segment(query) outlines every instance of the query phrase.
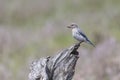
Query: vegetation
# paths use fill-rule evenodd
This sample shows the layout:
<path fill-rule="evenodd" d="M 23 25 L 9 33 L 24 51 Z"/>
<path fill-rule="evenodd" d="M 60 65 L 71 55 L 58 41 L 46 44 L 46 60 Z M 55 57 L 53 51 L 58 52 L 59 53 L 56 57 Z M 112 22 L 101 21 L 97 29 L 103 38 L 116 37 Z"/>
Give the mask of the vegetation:
<path fill-rule="evenodd" d="M 29 66 L 32 61 L 41 57 L 45 56 L 49 56 L 55 54 L 62 49 L 66 48 L 72 45 L 77 42 L 72 38 L 70 30 L 65 27 L 73 22 L 77 23 L 80 27 L 92 41 L 92 42 L 96 44 L 96 47 L 94 48 L 87 44 L 82 44 L 80 48 L 79 47 L 80 57 L 79 61 L 77 64 L 77 72 L 75 75 L 74 80 L 120 80 L 120 71 L 119 73 L 120 67 L 120 53 L 119 55 L 120 49 L 120 0 L 9 0 L 0 0 L 0 80 L 24 80 L 28 78 Z"/>

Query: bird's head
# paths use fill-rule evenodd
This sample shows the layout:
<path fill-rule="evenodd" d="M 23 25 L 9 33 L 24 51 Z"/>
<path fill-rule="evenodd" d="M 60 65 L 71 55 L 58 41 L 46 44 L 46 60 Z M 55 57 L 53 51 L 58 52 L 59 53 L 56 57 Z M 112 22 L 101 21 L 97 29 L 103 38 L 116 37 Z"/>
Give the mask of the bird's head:
<path fill-rule="evenodd" d="M 67 26 L 67 28 L 72 28 L 70 29 L 78 28 L 78 25 L 74 23 L 72 23 L 72 24 Z"/>

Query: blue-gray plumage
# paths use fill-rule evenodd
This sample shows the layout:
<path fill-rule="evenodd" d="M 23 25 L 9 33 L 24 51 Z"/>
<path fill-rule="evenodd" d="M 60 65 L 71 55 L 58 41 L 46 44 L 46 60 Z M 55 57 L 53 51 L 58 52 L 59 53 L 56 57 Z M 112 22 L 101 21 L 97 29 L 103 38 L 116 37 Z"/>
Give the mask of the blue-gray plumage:
<path fill-rule="evenodd" d="M 77 24 L 73 23 L 71 25 L 67 26 L 67 27 L 72 29 L 72 33 L 73 37 L 81 43 L 84 42 L 88 43 L 95 47 L 95 46 L 87 37 L 80 29 Z"/>

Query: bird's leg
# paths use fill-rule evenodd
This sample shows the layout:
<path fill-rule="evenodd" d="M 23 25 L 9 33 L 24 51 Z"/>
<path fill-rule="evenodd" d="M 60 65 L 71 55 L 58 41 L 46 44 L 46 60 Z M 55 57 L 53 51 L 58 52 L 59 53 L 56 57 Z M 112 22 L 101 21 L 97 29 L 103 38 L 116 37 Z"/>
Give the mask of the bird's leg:
<path fill-rule="evenodd" d="M 78 49 L 80 45 L 83 41 L 79 41 L 81 42 L 75 44 L 75 48 Z"/>
<path fill-rule="evenodd" d="M 75 44 L 75 45 L 80 46 L 80 44 L 84 41 L 78 41 L 80 42 Z"/>

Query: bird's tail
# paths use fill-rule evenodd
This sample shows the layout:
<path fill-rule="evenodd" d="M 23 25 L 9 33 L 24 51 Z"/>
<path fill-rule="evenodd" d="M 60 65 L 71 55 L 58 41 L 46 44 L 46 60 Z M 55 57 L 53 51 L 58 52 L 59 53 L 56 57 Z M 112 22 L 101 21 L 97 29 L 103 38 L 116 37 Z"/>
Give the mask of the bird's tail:
<path fill-rule="evenodd" d="M 96 46 L 89 40 L 87 40 L 87 43 L 91 44 L 94 48 Z"/>

